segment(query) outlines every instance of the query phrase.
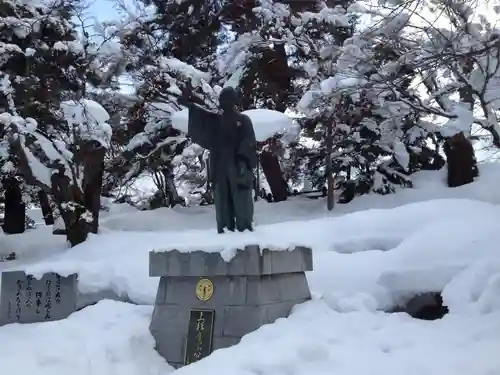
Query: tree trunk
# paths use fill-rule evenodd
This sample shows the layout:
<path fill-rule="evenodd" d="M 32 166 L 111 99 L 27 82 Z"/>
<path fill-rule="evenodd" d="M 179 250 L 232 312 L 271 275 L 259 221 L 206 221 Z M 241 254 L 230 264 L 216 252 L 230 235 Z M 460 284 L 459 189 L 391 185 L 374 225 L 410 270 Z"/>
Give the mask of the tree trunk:
<path fill-rule="evenodd" d="M 458 187 L 473 182 L 474 178 L 478 176 L 478 170 L 474 150 L 472 144 L 466 136 L 461 132 L 445 140 L 444 149 L 447 158 L 448 174 L 448 187 Z M 474 108 L 474 95 L 473 91 L 469 85 L 465 85 L 459 92 L 460 100 L 467 105 L 471 112 Z M 473 59 L 467 59 L 463 60 L 462 67 L 463 73 L 468 76 L 473 71 L 474 65 Z"/>
<path fill-rule="evenodd" d="M 83 164 L 84 166 L 83 170 L 84 176 L 83 181 L 84 203 L 85 209 L 92 214 L 92 220 L 90 226 L 90 232 L 97 234 L 99 225 L 99 215 L 101 207 L 101 197 L 104 167 L 104 160 L 106 149 L 93 140 L 92 142 L 87 142 L 82 148 L 85 156 Z"/>
<path fill-rule="evenodd" d="M 170 168 L 165 168 L 161 170 L 163 177 L 165 181 L 167 197 L 167 201 L 170 207 L 175 207 L 175 205 L 184 203 L 184 200 L 179 196 L 174 180 L 174 175 Z"/>
<path fill-rule="evenodd" d="M 475 177 L 478 175 L 478 171 L 473 148 L 471 142 L 467 139 L 463 133 L 459 133 L 445 140 L 444 149 L 447 158 L 448 178 L 448 187 L 458 187 L 473 182 Z"/>
<path fill-rule="evenodd" d="M 275 202 L 286 201 L 288 194 L 288 187 L 283 177 L 282 173 L 277 156 L 276 156 L 271 152 L 266 150 L 261 152 L 260 158 L 261 166 L 270 188 L 273 197 L 273 201 Z"/>
<path fill-rule="evenodd" d="M 59 172 L 51 176 L 51 184 L 52 192 L 65 225 L 67 238 L 72 247 L 84 242 L 86 239 L 91 228 L 91 222 L 85 217 L 86 209 L 84 199 L 84 195 L 78 187 L 73 185 L 69 178 L 61 172 Z"/>
<path fill-rule="evenodd" d="M 75 246 L 85 241 L 90 231 L 91 218 L 87 214 L 84 193 L 75 180 L 77 177 L 70 178 L 66 175 L 67 171 L 62 167 L 53 162 L 52 168 L 61 168 L 56 171 L 54 169 L 49 187 L 37 179 L 33 174 L 22 145 L 17 141 L 13 146 L 17 155 L 19 156 L 20 169 L 26 181 L 51 193 L 58 210 L 64 222 L 67 239 L 71 246 Z M 83 143 L 75 165 L 76 169 L 79 165 L 85 165 L 86 160 L 93 160 L 91 152 L 86 149 L 87 143 Z M 102 168 L 94 167 L 92 169 L 95 173 L 100 174 L 102 181 Z M 100 199 L 101 183 L 99 183 L 98 189 L 99 201 Z M 102 166 L 102 158 L 99 166 Z"/>
<path fill-rule="evenodd" d="M 5 234 L 17 234 L 25 232 L 26 223 L 26 214 L 25 205 L 22 199 L 22 192 L 19 183 L 15 177 L 6 179 L 5 184 L 5 209 L 3 229 Z"/>
<path fill-rule="evenodd" d="M 46 225 L 53 225 L 54 223 L 54 219 L 48 196 L 44 190 L 39 190 L 38 195 L 43 217 Z"/>
<path fill-rule="evenodd" d="M 327 191 L 327 207 L 328 211 L 333 210 L 334 206 L 334 188 L 332 168 L 332 161 L 333 141 L 332 128 L 333 124 L 330 118 L 327 123 L 325 139 L 326 147 L 326 155 Z"/>

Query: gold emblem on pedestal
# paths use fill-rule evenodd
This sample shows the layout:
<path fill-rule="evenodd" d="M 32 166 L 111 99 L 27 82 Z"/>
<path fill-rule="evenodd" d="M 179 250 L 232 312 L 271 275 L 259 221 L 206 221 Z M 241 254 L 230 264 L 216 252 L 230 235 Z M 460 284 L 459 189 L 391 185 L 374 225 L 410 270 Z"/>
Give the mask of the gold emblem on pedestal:
<path fill-rule="evenodd" d="M 212 281 L 208 279 L 201 279 L 197 282 L 196 286 L 196 290 L 195 290 L 197 298 L 202 301 L 207 301 L 211 299 L 213 295 L 214 289 L 214 287 Z"/>

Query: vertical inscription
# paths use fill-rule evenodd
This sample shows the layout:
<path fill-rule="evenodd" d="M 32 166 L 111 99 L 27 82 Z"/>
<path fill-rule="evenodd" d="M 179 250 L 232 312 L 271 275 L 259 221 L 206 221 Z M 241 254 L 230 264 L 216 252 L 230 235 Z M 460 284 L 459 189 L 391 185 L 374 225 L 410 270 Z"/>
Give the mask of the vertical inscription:
<path fill-rule="evenodd" d="M 46 320 L 50 320 L 51 319 L 52 301 L 52 280 L 48 279 L 45 283 L 46 284 L 45 305 L 45 315 L 44 319 Z"/>
<path fill-rule="evenodd" d="M 196 344 L 194 354 L 193 353 L 194 360 L 198 360 L 202 358 L 203 354 L 203 347 L 204 339 L 203 334 L 205 330 L 205 320 L 204 313 L 205 312 L 202 311 L 198 312 L 198 316 L 196 330 Z"/>
<path fill-rule="evenodd" d="M 15 315 L 17 321 L 21 320 L 21 314 L 22 310 L 21 305 L 22 294 L 23 284 L 22 280 L 17 280 L 16 285 L 17 289 L 16 290 L 16 295 L 15 302 L 16 306 Z"/>
<path fill-rule="evenodd" d="M 36 309 L 35 311 L 37 315 L 39 315 L 41 311 L 41 307 L 42 303 L 43 293 L 37 291 L 35 294 L 36 302 L 35 300 Z"/>
<path fill-rule="evenodd" d="M 185 354 L 185 365 L 195 362 L 207 356 L 211 353 L 213 334 L 214 314 L 216 313 L 212 310 L 191 310 L 190 315 Z"/>
<path fill-rule="evenodd" d="M 61 302 L 61 276 L 57 274 L 56 277 L 56 287 L 55 300 L 56 304 L 60 304 Z"/>
<path fill-rule="evenodd" d="M 26 294 L 26 298 L 25 305 L 28 309 L 32 307 L 32 302 L 33 282 L 33 277 L 32 275 L 28 275 L 27 277 Z"/>

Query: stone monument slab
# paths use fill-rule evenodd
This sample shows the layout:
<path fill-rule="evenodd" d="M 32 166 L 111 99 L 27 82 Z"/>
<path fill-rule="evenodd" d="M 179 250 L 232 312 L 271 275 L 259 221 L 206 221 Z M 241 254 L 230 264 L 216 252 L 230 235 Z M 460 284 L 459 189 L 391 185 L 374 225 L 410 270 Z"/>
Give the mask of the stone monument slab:
<path fill-rule="evenodd" d="M 36 279 L 32 275 L 28 275 L 22 271 L 8 271 L 2 273 L 2 279 L 0 293 L 0 325 L 11 323 L 30 323 L 59 320 L 67 317 L 76 310 L 77 300 L 77 275 L 75 274 L 65 277 L 59 275 L 55 273 L 45 273 L 41 279 Z"/>
<path fill-rule="evenodd" d="M 194 309 L 190 313 L 188 332 L 187 334 L 184 364 L 187 365 L 209 355 L 212 349 L 214 314 L 214 310 Z"/>
<path fill-rule="evenodd" d="M 291 250 L 274 251 L 251 245 L 242 250 L 238 250 L 236 256 L 227 263 L 219 253 L 198 251 L 183 253 L 176 250 L 168 251 L 154 251 L 150 253 L 150 276 L 160 278 L 150 330 L 155 339 L 158 352 L 174 367 L 180 367 L 206 357 L 211 351 L 237 344 L 243 336 L 281 317 L 287 317 L 294 305 L 302 303 L 311 298 L 305 272 L 312 270 L 312 252 L 310 248 L 298 247 Z M 193 331 L 193 314 L 200 311 L 208 311 L 206 318 L 210 321 L 210 335 Z M 196 335 L 203 336 L 202 344 L 198 343 L 200 350 L 193 349 Z"/>

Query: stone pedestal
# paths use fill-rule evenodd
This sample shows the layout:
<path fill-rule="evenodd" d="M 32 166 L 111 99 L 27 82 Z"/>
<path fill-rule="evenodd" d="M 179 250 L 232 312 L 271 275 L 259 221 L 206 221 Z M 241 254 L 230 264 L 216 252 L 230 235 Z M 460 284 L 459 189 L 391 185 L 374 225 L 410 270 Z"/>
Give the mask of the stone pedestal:
<path fill-rule="evenodd" d="M 239 250 L 231 262 L 225 262 L 219 253 L 208 253 L 200 251 L 188 253 L 181 253 L 177 251 L 150 252 L 150 276 L 160 279 L 150 330 L 156 341 L 159 353 L 175 368 L 184 365 L 190 315 L 192 310 L 210 310 L 214 312 L 214 320 L 211 332 L 212 340 L 211 351 L 237 344 L 244 335 L 253 331 L 265 324 L 274 322 L 278 318 L 288 316 L 293 306 L 311 299 L 305 271 L 312 271 L 312 253 L 310 248 L 298 247 L 289 251 L 273 251 L 265 249 L 261 250 L 258 246 L 248 246 L 243 250 Z"/>

